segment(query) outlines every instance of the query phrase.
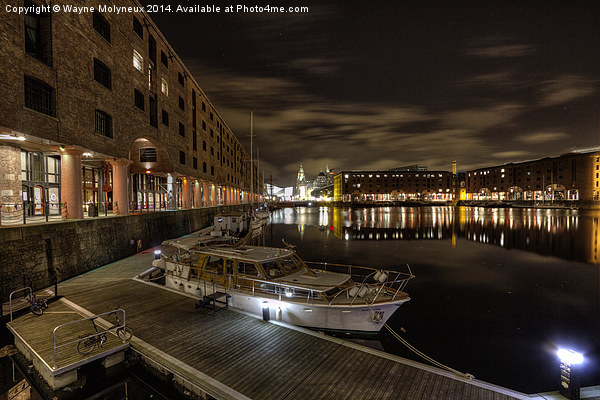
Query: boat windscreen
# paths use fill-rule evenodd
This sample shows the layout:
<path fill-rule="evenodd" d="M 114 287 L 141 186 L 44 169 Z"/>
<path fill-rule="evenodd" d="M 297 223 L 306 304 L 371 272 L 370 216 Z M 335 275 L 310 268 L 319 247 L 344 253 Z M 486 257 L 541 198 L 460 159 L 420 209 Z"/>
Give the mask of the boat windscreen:
<path fill-rule="evenodd" d="M 284 258 L 277 259 L 277 261 L 283 271 L 284 274 L 288 274 L 299 271 L 304 267 L 298 258 L 292 255 Z"/>

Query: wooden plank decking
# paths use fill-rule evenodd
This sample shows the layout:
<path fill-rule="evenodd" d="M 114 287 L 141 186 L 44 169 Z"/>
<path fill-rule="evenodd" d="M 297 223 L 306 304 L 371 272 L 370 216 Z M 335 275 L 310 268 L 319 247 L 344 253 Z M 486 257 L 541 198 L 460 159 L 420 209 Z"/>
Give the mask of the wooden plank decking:
<path fill-rule="evenodd" d="M 85 355 L 78 353 L 76 340 L 79 336 L 88 335 L 95 333 L 91 322 L 85 321 L 85 317 L 76 312 L 60 301 L 51 304 L 41 317 L 30 313 L 22 316 L 7 324 L 12 333 L 26 343 L 46 366 L 51 374 L 56 376 L 77 367 L 90 359 L 94 359 L 114 353 L 128 347 L 122 340 L 111 334 L 107 334 L 108 339 L 101 348 L 96 348 L 90 353 Z M 54 341 L 53 331 L 57 326 L 70 323 L 81 320 L 81 323 L 70 324 L 56 331 L 56 343 Z M 56 366 L 54 362 L 54 349 L 56 345 Z"/>
<path fill-rule="evenodd" d="M 291 399 L 319 398 L 324 399 L 492 399 L 496 400 L 527 399 L 525 395 L 478 381 L 463 380 L 446 372 L 340 340 L 262 320 L 233 310 L 227 310 L 213 315 L 210 309 L 195 310 L 196 300 L 179 293 L 130 279 L 150 267 L 153 256 L 151 252 L 146 252 L 103 267 L 60 284 L 58 293 L 65 297 L 64 308 L 69 305 L 85 314 L 99 314 L 119 306 L 127 311 L 127 323 L 133 330 L 132 348 L 158 362 L 180 376 L 190 380 L 216 398 Z M 17 322 L 24 325 L 36 323 L 30 318 Z"/>

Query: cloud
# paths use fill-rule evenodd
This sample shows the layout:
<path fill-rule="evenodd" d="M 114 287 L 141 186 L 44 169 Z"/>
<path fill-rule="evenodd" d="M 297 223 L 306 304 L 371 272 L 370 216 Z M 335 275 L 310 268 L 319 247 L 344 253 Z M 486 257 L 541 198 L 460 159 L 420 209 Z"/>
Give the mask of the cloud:
<path fill-rule="evenodd" d="M 525 134 L 517 138 L 517 140 L 522 142 L 526 144 L 537 144 L 546 143 L 552 141 L 556 141 L 569 138 L 568 134 L 561 132 L 536 132 L 538 133 Z"/>
<path fill-rule="evenodd" d="M 340 71 L 340 66 L 343 61 L 342 59 L 326 58 L 325 57 L 321 58 L 314 57 L 312 58 L 297 58 L 285 63 L 280 64 L 280 66 L 309 74 L 319 76 L 332 76 Z"/>
<path fill-rule="evenodd" d="M 526 151 L 518 150 L 508 151 L 497 152 L 490 154 L 491 157 L 505 161 L 513 161 L 517 159 L 519 160 L 533 157 L 532 153 Z"/>
<path fill-rule="evenodd" d="M 589 79 L 583 76 L 573 75 L 563 75 L 554 79 L 545 81 L 540 84 L 539 91 L 539 99 L 538 104 L 544 106 L 550 106 L 567 104 L 575 100 L 589 96 L 593 94 L 597 93 L 597 87 L 598 81 L 594 79 Z"/>
<path fill-rule="evenodd" d="M 445 124 L 451 127 L 478 131 L 482 131 L 496 126 L 508 124 L 519 116 L 523 112 L 523 107 L 518 104 L 499 104 L 486 107 L 481 107 L 469 109 L 455 110 L 446 112 L 443 119 Z"/>
<path fill-rule="evenodd" d="M 492 45 L 494 46 L 480 47 L 471 49 L 467 52 L 473 56 L 483 57 L 490 58 L 504 58 L 521 57 L 531 55 L 534 53 L 534 47 L 527 45 Z"/>

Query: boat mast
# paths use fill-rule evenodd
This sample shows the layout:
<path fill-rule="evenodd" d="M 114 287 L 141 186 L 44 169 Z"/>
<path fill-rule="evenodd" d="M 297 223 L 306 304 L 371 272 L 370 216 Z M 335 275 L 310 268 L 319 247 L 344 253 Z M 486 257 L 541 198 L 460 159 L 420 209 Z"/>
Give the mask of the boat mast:
<path fill-rule="evenodd" d="M 253 131 L 253 113 L 251 110 L 250 115 L 250 136 L 251 144 L 250 142 L 251 147 L 250 151 L 251 163 L 250 167 L 251 181 L 250 201 L 251 207 L 251 211 L 253 214 L 254 192 L 253 194 L 254 189 L 253 182 L 254 178 L 253 161 L 253 136 L 254 138 Z"/>

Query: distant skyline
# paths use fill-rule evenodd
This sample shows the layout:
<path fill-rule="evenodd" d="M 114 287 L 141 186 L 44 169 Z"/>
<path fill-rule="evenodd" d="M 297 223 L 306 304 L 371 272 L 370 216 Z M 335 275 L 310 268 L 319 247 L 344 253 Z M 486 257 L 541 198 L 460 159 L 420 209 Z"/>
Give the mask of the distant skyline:
<path fill-rule="evenodd" d="M 453 159 L 462 170 L 563 154 L 575 148 L 596 146 L 600 143 L 599 64 L 600 26 L 597 22 L 600 6 L 585 2 L 508 2 L 481 5 L 390 2 L 335 2 L 298 0 L 277 5 L 309 7 L 307 13 L 226 13 L 222 10 L 231 3 L 210 2 L 221 7 L 220 13 L 156 13 L 151 16 L 245 148 L 249 150 L 249 112 L 254 111 L 255 143 L 260 152 L 260 167 L 267 181 L 271 173 L 277 186 L 293 186 L 301 162 L 309 179 L 313 179 L 326 164 L 335 171 L 350 169 L 385 169 L 414 164 L 425 164 L 432 170 L 450 170 Z M 170 0 L 153 4 L 190 5 L 186 0 Z"/>

